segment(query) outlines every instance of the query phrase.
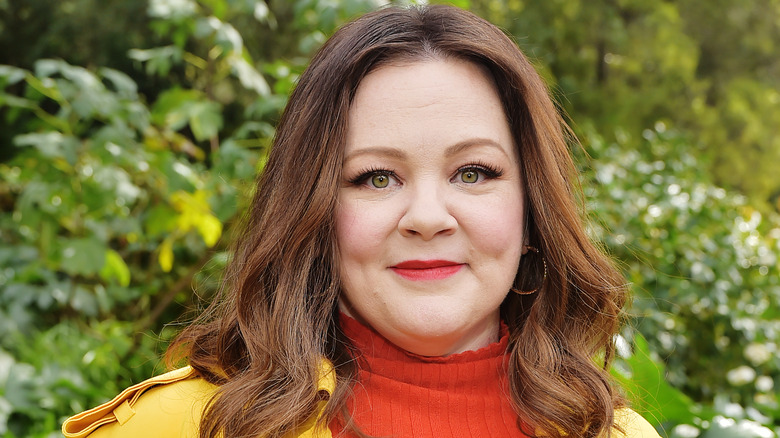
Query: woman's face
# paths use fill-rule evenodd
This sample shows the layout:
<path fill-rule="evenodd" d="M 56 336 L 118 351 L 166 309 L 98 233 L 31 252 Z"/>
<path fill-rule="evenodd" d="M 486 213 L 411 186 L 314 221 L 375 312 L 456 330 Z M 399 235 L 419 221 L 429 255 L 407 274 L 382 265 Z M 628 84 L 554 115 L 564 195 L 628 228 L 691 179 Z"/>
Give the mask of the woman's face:
<path fill-rule="evenodd" d="M 441 356 L 480 348 L 498 339 L 500 306 L 514 280 L 523 246 L 524 199 L 517 151 L 494 83 L 480 66 L 460 60 L 430 60 L 383 66 L 366 76 L 358 87 L 350 112 L 336 221 L 343 289 L 340 304 L 342 311 L 368 325 L 397 346 L 422 356 Z"/>

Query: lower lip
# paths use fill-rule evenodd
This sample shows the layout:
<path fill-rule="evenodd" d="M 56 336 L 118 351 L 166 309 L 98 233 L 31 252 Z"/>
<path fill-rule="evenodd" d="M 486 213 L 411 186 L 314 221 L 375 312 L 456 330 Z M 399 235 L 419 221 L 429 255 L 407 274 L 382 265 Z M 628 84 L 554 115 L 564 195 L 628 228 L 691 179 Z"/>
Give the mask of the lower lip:
<path fill-rule="evenodd" d="M 461 263 L 456 265 L 450 265 L 437 267 L 417 269 L 396 268 L 392 268 L 394 272 L 404 278 L 415 281 L 434 280 L 444 279 L 455 275 L 463 266 Z"/>

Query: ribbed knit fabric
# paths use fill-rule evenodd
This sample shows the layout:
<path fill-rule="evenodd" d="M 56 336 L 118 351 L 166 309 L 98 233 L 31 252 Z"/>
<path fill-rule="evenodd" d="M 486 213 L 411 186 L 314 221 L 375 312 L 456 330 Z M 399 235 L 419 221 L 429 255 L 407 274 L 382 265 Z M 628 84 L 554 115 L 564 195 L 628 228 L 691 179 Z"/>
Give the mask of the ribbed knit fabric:
<path fill-rule="evenodd" d="M 348 405 L 353 419 L 362 431 L 376 437 L 390 438 L 461 437 L 524 437 L 517 425 L 517 416 L 511 407 L 504 369 L 508 334 L 506 326 L 502 324 L 499 341 L 476 351 L 469 351 L 444 357 L 423 357 L 399 349 L 373 330 L 342 314 L 340 319 L 342 328 L 362 354 L 358 359 L 360 369 L 352 400 Z M 329 427 L 336 437 L 343 431 L 343 423 L 337 420 Z"/>

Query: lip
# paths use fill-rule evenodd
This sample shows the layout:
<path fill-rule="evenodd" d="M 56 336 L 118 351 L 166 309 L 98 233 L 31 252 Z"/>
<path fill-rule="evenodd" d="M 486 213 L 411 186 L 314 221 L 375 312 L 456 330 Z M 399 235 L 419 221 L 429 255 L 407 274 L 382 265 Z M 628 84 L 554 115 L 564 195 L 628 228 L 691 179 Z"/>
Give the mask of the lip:
<path fill-rule="evenodd" d="M 390 267 L 394 272 L 404 278 L 415 281 L 436 280 L 444 279 L 455 275 L 465 264 L 446 260 L 408 260 Z"/>

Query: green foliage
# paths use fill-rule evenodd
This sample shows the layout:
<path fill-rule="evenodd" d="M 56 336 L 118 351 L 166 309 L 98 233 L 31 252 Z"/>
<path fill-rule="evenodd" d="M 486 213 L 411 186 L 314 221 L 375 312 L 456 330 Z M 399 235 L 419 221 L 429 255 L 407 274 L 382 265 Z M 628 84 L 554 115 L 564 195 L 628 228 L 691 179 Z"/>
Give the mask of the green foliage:
<path fill-rule="evenodd" d="M 681 0 L 673 2 L 661 0 L 625 0 L 609 2 L 591 2 L 580 0 L 529 1 L 525 0 L 473 0 L 473 9 L 506 29 L 544 72 L 562 107 L 577 124 L 588 121 L 609 141 L 617 140 L 620 131 L 637 134 L 660 120 L 690 134 L 688 143 L 705 161 L 716 185 L 739 190 L 750 199 L 751 204 L 765 212 L 779 210 L 780 178 L 779 116 L 780 60 L 775 50 L 780 44 L 780 3 L 770 0 Z M 630 149 L 640 146 L 635 143 L 617 143 Z"/>
<path fill-rule="evenodd" d="M 613 375 L 621 385 L 632 401 L 632 408 L 655 423 L 664 423 L 672 421 L 678 423 L 694 423 L 695 416 L 692 411 L 693 402 L 681 392 L 666 382 L 664 366 L 653 360 L 650 354 L 647 341 L 638 333 L 634 338 L 634 351 L 619 359 L 612 371 Z"/>
<path fill-rule="evenodd" d="M 176 117 L 179 106 L 151 113 L 140 101 L 133 82 L 118 71 L 104 69 L 96 73 L 60 61 L 42 60 L 35 64 L 35 73 L 8 68 L 5 78 L 24 82 L 23 96 L 3 100 L 19 110 L 19 120 L 30 114 L 45 116 L 26 119 L 31 131 L 14 138 L 18 153 L 8 162 L 0 165 L 3 204 L 12 206 L 0 216 L 3 247 L 0 251 L 0 320 L 0 350 L 10 367 L 1 397 L 11 408 L 0 420 L 0 428 L 21 437 L 55 428 L 63 415 L 99 402 L 126 382 L 152 375 L 159 351 L 155 342 L 135 334 L 159 322 L 146 320 L 159 304 L 158 295 L 175 294 L 186 302 L 188 281 L 176 284 L 209 259 L 222 231 L 222 221 L 237 215 L 236 190 L 249 180 L 254 169 L 221 165 L 219 174 L 207 172 L 204 154 L 176 129 L 217 135 L 214 124 L 196 127 L 202 114 L 196 112 L 179 125 L 157 122 L 155 115 L 167 120 Z M 229 140 L 209 157 L 214 164 L 243 155 L 244 163 L 255 162 L 258 151 L 241 149 Z M 196 106 L 203 101 L 196 94 L 178 104 Z M 221 207 L 219 219 L 212 205 Z M 167 221 L 158 220 L 164 211 Z"/>
<path fill-rule="evenodd" d="M 585 174 L 590 207 L 594 214 L 593 236 L 606 244 L 612 254 L 619 258 L 636 295 L 632 311 L 636 318 L 635 327 L 623 335 L 630 340 L 636 330 L 644 336 L 634 339 L 634 356 L 617 364 L 631 371 L 632 382 L 627 385 L 638 406 L 667 427 L 684 424 L 706 430 L 718 418 L 731 418 L 753 422 L 762 427 L 777 428 L 780 422 L 777 393 L 773 384 L 780 379 L 780 357 L 777 353 L 780 331 L 776 302 L 780 302 L 780 265 L 777 254 L 780 249 L 780 219 L 776 216 L 766 218 L 745 203 L 744 198 L 709 184 L 704 166 L 689 151 L 686 139 L 659 123 L 654 130 L 643 131 L 641 151 L 627 151 L 619 144 L 606 142 L 591 130 L 584 138 L 593 165 Z M 660 376 L 687 396 L 678 395 L 667 384 L 656 382 Z M 666 373 L 659 366 L 651 361 L 665 363 Z M 637 141 L 624 134 L 621 141 Z"/>

